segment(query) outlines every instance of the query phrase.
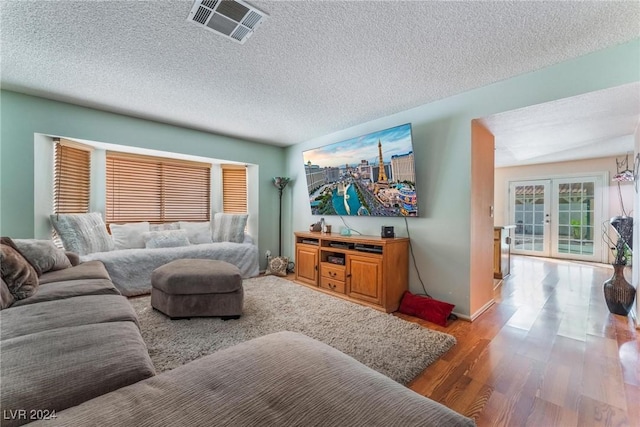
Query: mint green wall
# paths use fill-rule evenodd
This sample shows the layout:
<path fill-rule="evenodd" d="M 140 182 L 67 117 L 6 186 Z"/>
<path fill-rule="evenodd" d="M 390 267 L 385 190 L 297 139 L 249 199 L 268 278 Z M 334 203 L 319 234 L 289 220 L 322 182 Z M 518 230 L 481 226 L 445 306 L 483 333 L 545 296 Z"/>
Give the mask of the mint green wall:
<path fill-rule="evenodd" d="M 307 198 L 302 151 L 408 122 L 412 123 L 420 217 L 408 219 L 415 257 L 428 292 L 434 297 L 456 304 L 454 311 L 465 316 L 473 316 L 470 312 L 470 258 L 470 205 L 471 119 L 616 86 L 640 80 L 640 38 L 633 41 L 534 72 L 523 75 L 330 134 L 287 148 L 287 174 L 295 180 L 289 191 L 290 197 L 287 221 L 285 253 L 294 255 L 293 231 L 307 230 L 309 225 L 320 218 L 311 215 Z M 394 225 L 398 236 L 407 236 L 403 219 L 360 218 L 346 217 L 350 226 L 364 234 L 379 235 L 381 225 Z M 410 291 L 422 293 L 422 288 L 411 262 Z M 337 229 L 343 224 L 338 216 L 324 218 Z M 291 201 L 295 201 L 296 209 L 291 209 Z"/>
<path fill-rule="evenodd" d="M 277 226 L 278 216 L 278 204 L 277 191 L 271 181 L 271 177 L 281 175 L 284 169 L 284 150 L 280 148 L 126 116 L 25 95 L 8 91 L 1 91 L 0 99 L 0 234 L 27 239 L 34 235 L 34 188 L 39 183 L 34 183 L 34 134 L 38 133 L 153 149 L 255 164 L 259 166 L 259 243 L 261 255 L 268 249 L 275 253 L 278 246 Z"/>
<path fill-rule="evenodd" d="M 472 119 L 640 80 L 640 38 L 633 41 L 534 72 L 356 126 L 283 149 L 81 107 L 5 91 L 0 92 L 0 234 L 31 238 L 34 226 L 34 178 L 33 161 L 34 133 L 50 134 L 259 164 L 260 254 L 266 250 L 277 251 L 277 194 L 271 183 L 271 176 L 287 175 L 295 180 L 284 194 L 283 255 L 294 256 L 293 231 L 308 229 L 309 224 L 320 219 L 310 214 L 301 151 L 404 123 L 412 122 L 421 217 L 408 219 L 416 259 L 429 294 L 456 304 L 456 312 L 469 317 L 470 276 L 470 148 Z M 397 235 L 406 236 L 403 219 L 358 218 L 348 217 L 347 221 L 351 227 L 365 234 L 378 235 L 381 225 L 395 225 Z M 412 265 L 409 289 L 421 293 L 421 287 Z M 327 222 L 338 229 L 342 223 L 338 217 L 327 217 Z"/>

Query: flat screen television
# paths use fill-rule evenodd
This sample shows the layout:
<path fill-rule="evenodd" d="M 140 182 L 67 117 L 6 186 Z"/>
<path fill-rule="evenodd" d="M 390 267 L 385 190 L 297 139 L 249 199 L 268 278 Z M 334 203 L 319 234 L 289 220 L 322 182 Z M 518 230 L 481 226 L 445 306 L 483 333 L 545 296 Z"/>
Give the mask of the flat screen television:
<path fill-rule="evenodd" d="M 317 215 L 372 216 L 418 216 L 418 203 L 415 185 L 415 164 L 413 151 L 411 123 L 408 123 L 303 152 L 305 174 L 312 214 Z"/>

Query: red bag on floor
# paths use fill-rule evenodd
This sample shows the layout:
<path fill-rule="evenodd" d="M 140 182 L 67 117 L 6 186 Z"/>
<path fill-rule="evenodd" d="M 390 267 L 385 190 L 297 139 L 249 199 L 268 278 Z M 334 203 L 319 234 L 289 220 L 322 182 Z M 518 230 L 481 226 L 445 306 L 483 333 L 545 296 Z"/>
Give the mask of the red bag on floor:
<path fill-rule="evenodd" d="M 445 327 L 447 320 L 455 305 L 440 301 L 427 296 L 415 295 L 408 291 L 405 291 L 400 304 L 399 311 L 401 313 L 417 317 L 434 323 Z"/>

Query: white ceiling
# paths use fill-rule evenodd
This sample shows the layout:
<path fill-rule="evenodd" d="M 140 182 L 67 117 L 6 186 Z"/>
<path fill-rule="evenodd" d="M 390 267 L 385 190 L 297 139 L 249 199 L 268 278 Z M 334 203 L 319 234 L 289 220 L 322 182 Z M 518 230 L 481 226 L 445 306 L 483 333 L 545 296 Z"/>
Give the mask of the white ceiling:
<path fill-rule="evenodd" d="M 533 1 L 467 2 L 323 1 L 255 1 L 251 3 L 271 16 L 244 45 L 237 44 L 186 21 L 192 1 L 0 1 L 1 64 L 0 83 L 6 89 L 275 145 L 286 146 L 560 62 L 640 37 L 640 2 L 583 1 L 579 2 Z"/>
<path fill-rule="evenodd" d="M 494 134 L 496 151 L 495 160 L 496 167 L 555 162 L 613 156 L 635 151 L 633 134 L 640 121 L 640 81 L 604 90 L 497 114 L 482 119 L 483 124 Z"/>

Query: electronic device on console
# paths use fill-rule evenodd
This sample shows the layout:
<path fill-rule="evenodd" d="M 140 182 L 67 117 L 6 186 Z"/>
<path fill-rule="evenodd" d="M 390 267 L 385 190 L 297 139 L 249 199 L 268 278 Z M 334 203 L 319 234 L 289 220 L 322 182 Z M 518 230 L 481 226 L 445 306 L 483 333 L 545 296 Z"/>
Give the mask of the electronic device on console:
<path fill-rule="evenodd" d="M 382 246 L 370 245 L 366 244 L 356 243 L 354 249 L 358 251 L 368 252 L 375 253 L 382 253 L 383 251 Z"/>
<path fill-rule="evenodd" d="M 384 238 L 391 238 L 395 237 L 394 228 L 393 226 L 382 226 L 381 229 L 381 237 Z"/>
<path fill-rule="evenodd" d="M 354 247 L 355 246 L 351 243 L 341 242 L 330 242 L 329 245 L 330 247 L 342 249 L 353 249 Z"/>
<path fill-rule="evenodd" d="M 343 256 L 328 256 L 327 259 L 328 262 L 334 264 L 341 265 L 345 265 L 345 257 Z"/>

